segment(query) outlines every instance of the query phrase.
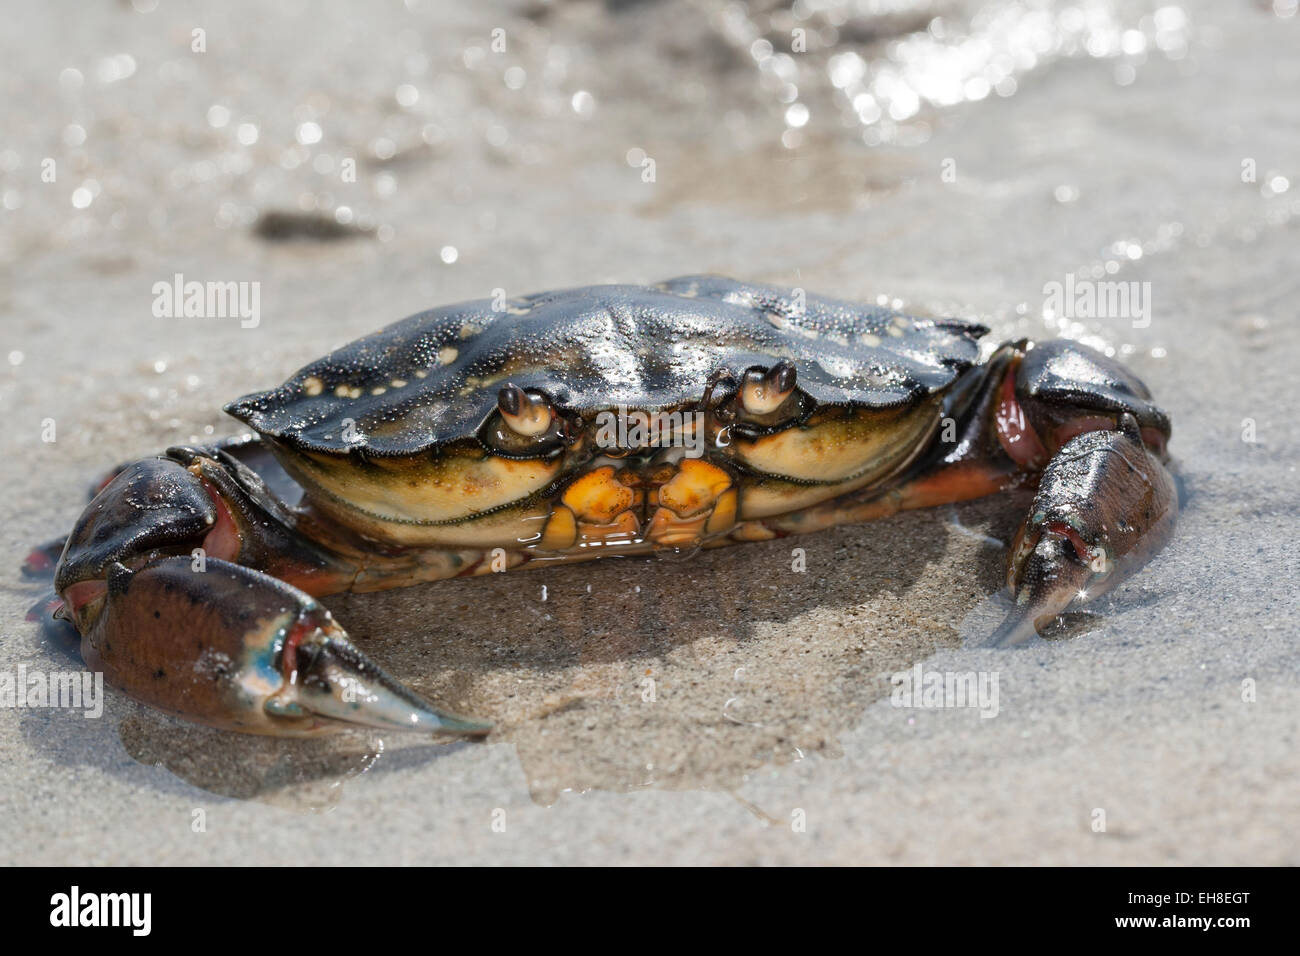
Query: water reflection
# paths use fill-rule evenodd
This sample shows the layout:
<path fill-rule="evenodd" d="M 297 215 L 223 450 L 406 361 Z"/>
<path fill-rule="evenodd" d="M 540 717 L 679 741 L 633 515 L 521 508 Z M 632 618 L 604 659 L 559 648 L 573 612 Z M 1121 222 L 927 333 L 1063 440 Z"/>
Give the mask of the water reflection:
<path fill-rule="evenodd" d="M 238 44 L 243 60 L 214 70 L 197 54 L 178 56 L 170 34 L 193 31 L 185 14 L 161 7 L 144 13 L 125 11 L 122 35 L 92 63 L 14 63 L 21 91 L 44 109 L 63 144 L 57 198 L 38 187 L 49 145 L 17 136 L 0 154 L 0 205 L 57 243 L 145 226 L 161 249 L 182 228 L 250 229 L 267 236 L 267 222 L 313 224 L 292 234 L 308 240 L 362 234 L 386 243 L 428 218 L 431 202 L 461 207 L 473 199 L 477 177 L 450 176 L 448 165 L 489 163 L 504 169 L 571 161 L 574 156 L 622 155 L 635 133 L 645 133 L 641 110 L 670 111 L 681 142 L 796 151 L 836 138 L 872 145 L 913 145 L 928 139 L 936 112 L 1017 92 L 1031 74 L 1064 57 L 1114 60 L 1116 83 L 1131 84 L 1145 61 L 1186 57 L 1194 38 L 1192 23 L 1181 5 L 1110 0 L 1010 0 L 982 3 L 941 0 L 709 0 L 701 2 L 527 5 L 492 27 L 453 5 L 414 5 L 392 46 L 392 70 L 376 70 L 366 45 L 332 47 L 330 73 L 370 77 L 366 85 L 325 83 L 314 59 L 279 56 L 285 39 L 348 32 L 330 10 L 285 11 Z M 154 150 L 147 176 L 115 132 L 121 128 Z M 259 87 L 289 91 L 286 99 L 253 98 L 244 72 L 257 64 Z M 180 199 L 197 190 L 207 197 L 201 223 Z M 238 28 L 214 13 L 207 30 L 229 35 Z"/>

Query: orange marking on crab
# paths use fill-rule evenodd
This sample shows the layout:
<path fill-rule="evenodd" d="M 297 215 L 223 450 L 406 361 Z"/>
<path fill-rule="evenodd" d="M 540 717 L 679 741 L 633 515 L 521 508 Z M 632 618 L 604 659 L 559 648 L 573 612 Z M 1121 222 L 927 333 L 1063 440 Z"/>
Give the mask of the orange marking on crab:
<path fill-rule="evenodd" d="M 661 507 L 654 513 L 647 530 L 646 536 L 655 546 L 680 547 L 696 543 L 702 538 L 708 517 L 703 515 L 690 519 L 681 519 L 666 507 Z"/>
<path fill-rule="evenodd" d="M 562 496 L 562 503 L 569 507 L 580 520 L 596 525 L 608 524 L 614 521 L 616 516 L 630 508 L 635 500 L 634 492 L 615 478 L 615 469 L 611 466 L 603 466 L 591 470 L 571 483 Z"/>
<path fill-rule="evenodd" d="M 963 462 L 941 470 L 931 475 L 917 479 L 901 490 L 899 510 L 908 510 L 980 498 L 998 491 L 1016 480 L 1016 475 L 982 462 Z"/>
<path fill-rule="evenodd" d="M 600 523 L 581 521 L 577 523 L 577 542 L 585 546 L 613 546 L 641 541 L 640 523 L 636 515 L 630 511 L 624 511 L 616 516 L 613 521 Z"/>
<path fill-rule="evenodd" d="M 543 550 L 556 551 L 566 550 L 574 545 L 577 539 L 577 520 L 572 510 L 560 504 L 553 509 L 537 547 Z"/>
<path fill-rule="evenodd" d="M 729 535 L 732 540 L 740 542 L 758 542 L 771 540 L 782 535 L 779 532 L 768 527 L 757 521 L 746 521 L 735 526 Z"/>
<path fill-rule="evenodd" d="M 727 472 L 716 466 L 699 459 L 684 459 L 680 465 L 677 474 L 659 489 L 659 503 L 681 518 L 689 518 L 706 509 L 712 508 L 719 498 L 731 485 L 731 477 Z"/>
<path fill-rule="evenodd" d="M 720 496 L 708 518 L 705 529 L 708 534 L 716 534 L 724 532 L 732 528 L 736 523 L 738 512 L 738 494 L 735 488 L 726 491 Z"/>

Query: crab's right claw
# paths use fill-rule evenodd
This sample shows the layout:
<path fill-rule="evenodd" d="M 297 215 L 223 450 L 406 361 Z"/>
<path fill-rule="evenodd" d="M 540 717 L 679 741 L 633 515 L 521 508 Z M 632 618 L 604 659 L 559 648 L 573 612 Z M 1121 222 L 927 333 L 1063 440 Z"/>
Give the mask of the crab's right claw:
<path fill-rule="evenodd" d="M 157 560 L 134 572 L 119 563 L 110 566 L 106 582 L 86 581 L 68 588 L 64 595 L 83 635 L 82 654 L 88 666 L 135 698 L 179 716 L 223 729 L 280 736 L 309 736 L 357 726 L 445 734 L 480 735 L 492 729 L 489 724 L 442 712 L 390 677 L 356 648 L 328 611 L 306 593 L 271 576 L 211 557 L 198 567 L 188 556 Z"/>
<path fill-rule="evenodd" d="M 1046 627 L 1061 613 L 1102 595 L 1144 564 L 1169 540 L 1177 517 L 1178 501 L 1173 478 L 1154 452 L 1146 447 L 1134 417 L 1123 415 L 1118 430 L 1093 431 L 1076 436 L 1059 449 L 1043 472 L 1035 500 L 1011 547 L 1007 577 L 1008 588 L 1015 606 L 990 641 L 1003 646 L 1021 643 Z"/>

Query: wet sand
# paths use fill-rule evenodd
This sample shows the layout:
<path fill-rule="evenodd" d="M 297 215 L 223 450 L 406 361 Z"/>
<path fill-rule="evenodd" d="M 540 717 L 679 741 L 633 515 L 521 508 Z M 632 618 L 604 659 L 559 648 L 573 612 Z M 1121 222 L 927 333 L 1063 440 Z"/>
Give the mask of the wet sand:
<path fill-rule="evenodd" d="M 944 53 L 899 50 L 917 23 L 893 20 L 809 52 L 792 76 L 811 118 L 801 126 L 753 53 L 752 40 L 789 33 L 727 21 L 718 6 L 650 5 L 614 15 L 583 4 L 532 20 L 516 9 L 433 3 L 375 13 L 360 33 L 341 4 L 300 14 L 215 13 L 205 22 L 207 53 L 191 53 L 193 18 L 169 9 L 33 10 L 6 50 L 0 148 L 0 374 L 3 546 L 0 551 L 0 669 L 77 669 L 77 660 L 23 617 L 40 591 L 17 572 L 30 547 L 68 528 L 93 477 L 118 460 L 236 430 L 219 410 L 224 400 L 274 383 L 329 348 L 429 305 L 493 294 L 712 271 L 983 321 L 991 340 L 1064 334 L 1114 350 L 1145 379 L 1174 420 L 1173 451 L 1188 500 L 1174 541 L 1151 566 L 1056 639 L 1009 651 L 986 649 L 1008 541 L 1027 503 L 1015 495 L 692 557 L 603 561 L 326 601 L 368 654 L 442 704 L 498 722 L 487 742 L 446 744 L 359 734 L 309 744 L 224 735 L 167 718 L 110 691 L 102 719 L 59 710 L 0 710 L 0 861 L 36 863 L 1297 863 L 1297 781 L 1296 454 L 1298 146 L 1288 95 L 1299 79 L 1300 18 L 1186 3 L 1183 24 L 1142 4 L 1105 5 L 1092 33 L 1053 19 L 1056 47 L 1014 74 L 1015 89 L 872 123 L 829 78 L 853 73 L 836 51 L 943 73 Z M 1094 273 L 1150 285 L 1150 325 L 1126 317 L 1044 318 L 1044 284 Z M 260 283 L 261 320 L 155 318 L 152 287 L 174 277 Z M 998 712 L 891 707 L 890 675 L 920 664 L 927 670 L 998 675 Z M 973 6 L 949 4 L 950 23 L 969 23 Z M 492 53 L 490 30 L 507 29 L 507 52 Z M 40 182 L 43 157 L 57 159 L 57 181 Z M 806 550 L 807 571 L 792 571 L 792 547 Z"/>

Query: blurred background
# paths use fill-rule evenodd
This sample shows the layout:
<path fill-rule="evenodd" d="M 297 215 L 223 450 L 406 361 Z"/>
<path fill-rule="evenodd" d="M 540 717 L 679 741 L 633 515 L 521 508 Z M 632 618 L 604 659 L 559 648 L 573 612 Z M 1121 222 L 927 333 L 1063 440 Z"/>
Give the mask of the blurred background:
<path fill-rule="evenodd" d="M 409 313 L 462 299 L 711 271 L 990 324 L 989 346 L 1012 337 L 1069 335 L 1124 358 L 1169 410 L 1188 503 L 1177 541 L 1078 635 L 1006 654 L 975 646 L 1023 502 L 985 501 L 808 538 L 809 574 L 793 576 L 780 541 L 674 562 L 559 569 L 329 602 L 369 653 L 433 698 L 497 721 L 501 731 L 480 747 L 368 739 L 299 746 L 191 729 L 113 694 L 102 721 L 48 710 L 0 713 L 0 846 L 25 862 L 500 862 L 1297 862 L 1295 580 L 1297 217 L 1300 213 L 1300 24 L 1295 0 L 874 0 L 566 2 L 199 3 L 129 2 L 6 4 L 0 59 L 0 466 L 3 470 L 0 667 L 76 668 L 76 659 L 23 617 L 37 594 L 16 570 L 32 544 L 66 531 L 105 466 L 185 441 L 234 433 L 221 403 L 279 381 L 325 351 Z M 887 677 L 920 661 L 938 669 L 1000 673 L 1001 715 L 891 709 Z M 257 283 L 257 319 L 158 315 L 155 284 L 185 281 Z M 1060 314 L 1046 291 L 1067 278 L 1149 283 L 1150 317 Z M 211 810 L 208 834 L 190 829 L 193 808 Z M 505 837 L 489 829 L 497 808 L 511 820 Z M 658 703 L 642 702 L 644 677 L 657 680 Z"/>

